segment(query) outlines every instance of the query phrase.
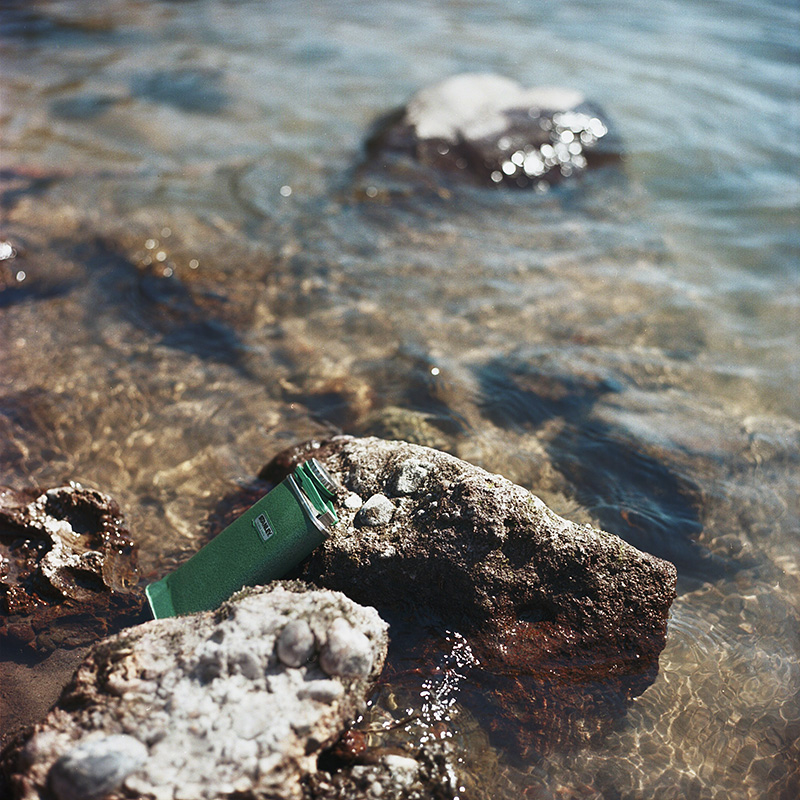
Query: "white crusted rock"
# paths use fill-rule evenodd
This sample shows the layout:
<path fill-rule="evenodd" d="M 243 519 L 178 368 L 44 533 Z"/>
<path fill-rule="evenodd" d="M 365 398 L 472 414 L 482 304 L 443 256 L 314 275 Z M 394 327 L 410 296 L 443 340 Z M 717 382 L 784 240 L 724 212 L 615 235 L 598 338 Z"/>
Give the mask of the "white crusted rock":
<path fill-rule="evenodd" d="M 218 611 L 148 622 L 95 645 L 77 672 L 68 692 L 28 738 L 5 756 L 17 800 L 94 800 L 118 789 L 156 798 L 210 800 L 237 792 L 286 800 L 301 800 L 303 779 L 316 771 L 316 760 L 323 743 L 333 741 L 362 708 L 371 683 L 382 667 L 387 645 L 387 627 L 374 609 L 361 607 L 338 592 L 302 588 L 299 584 L 280 583 L 241 592 Z M 316 642 L 325 643 L 325 656 L 318 654 Z M 121 693 L 112 687 L 124 684 L 128 688 Z M 114 735 L 124 729 L 129 736 Z"/>
<path fill-rule="evenodd" d="M 370 179 L 379 181 L 381 171 L 400 176 L 402 167 L 411 175 L 421 171 L 409 169 L 411 161 L 440 172 L 484 185 L 545 190 L 554 182 L 581 173 L 588 167 L 619 160 L 621 152 L 619 137 L 609 133 L 609 123 L 603 111 L 587 100 L 579 90 L 555 87 L 525 87 L 512 79 L 492 74 L 464 74 L 453 76 L 423 89 L 410 99 L 402 112 L 387 116 L 378 123 L 367 146 L 374 169 L 366 172 Z"/>

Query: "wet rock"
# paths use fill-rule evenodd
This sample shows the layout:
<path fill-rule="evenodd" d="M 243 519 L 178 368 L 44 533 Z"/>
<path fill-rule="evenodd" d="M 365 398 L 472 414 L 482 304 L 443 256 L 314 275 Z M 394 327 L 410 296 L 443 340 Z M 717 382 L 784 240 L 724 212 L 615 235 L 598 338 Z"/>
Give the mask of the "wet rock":
<path fill-rule="evenodd" d="M 109 632 L 111 626 L 129 623 L 142 608 L 143 596 L 137 585 L 138 579 L 136 549 L 114 500 L 103 493 L 71 484 L 43 491 L 37 490 L 18 491 L 0 487 L 0 635 L 43 651 L 86 644 Z"/>
<path fill-rule="evenodd" d="M 447 449 L 449 444 L 448 440 L 443 433 L 436 425 L 435 416 L 421 412 L 394 406 L 390 406 L 373 413 L 366 420 L 363 427 L 363 433 L 389 439 L 400 439 L 413 443 L 438 449 Z"/>
<path fill-rule="evenodd" d="M 0 240 L 0 308 L 8 307 L 22 302 L 34 300 L 38 301 L 50 299 L 66 295 L 74 286 L 74 275 L 70 275 L 70 269 L 62 266 L 57 270 L 42 269 L 35 261 L 32 265 L 27 256 L 27 250 L 20 245 L 9 241 Z M 4 187 L 6 182 L 6 176 L 0 172 L 0 196 L 5 195 Z"/>
<path fill-rule="evenodd" d="M 385 611 L 437 615 L 446 627 L 460 631 L 475 659 L 463 666 L 468 678 L 460 697 L 488 719 L 497 741 L 521 755 L 602 735 L 654 678 L 665 641 L 668 610 L 675 596 L 676 574 L 673 565 L 638 550 L 611 534 L 559 518 L 529 491 L 444 453 L 402 442 L 337 437 L 315 449 L 299 446 L 299 460 L 313 454 L 322 460 L 347 493 L 386 497 L 394 509 L 391 520 L 376 528 L 359 528 L 356 523 L 357 512 L 340 505 L 340 523 L 326 544 L 313 553 L 301 572 L 305 580 L 347 592 L 352 598 Z M 286 452 L 276 460 L 288 467 L 294 459 Z M 421 476 L 408 485 L 409 475 Z"/>
<path fill-rule="evenodd" d="M 433 743 L 415 758 L 393 754 L 386 754 L 368 763 L 359 763 L 347 769 L 337 769 L 330 773 L 321 770 L 310 776 L 307 782 L 307 798 L 315 800 L 447 800 L 460 796 L 459 784 L 449 768 L 440 746 Z"/>
<path fill-rule="evenodd" d="M 609 124 L 603 112 L 585 100 L 581 92 L 555 88 L 525 88 L 513 80 L 493 74 L 464 74 L 451 77 L 416 94 L 404 108 L 379 121 L 367 145 L 368 158 L 377 168 L 376 173 L 409 158 L 426 167 L 458 175 L 485 186 L 504 186 L 544 190 L 554 183 L 581 173 L 588 168 L 620 157 L 620 143 L 609 131 Z"/>
<path fill-rule="evenodd" d="M 223 796 L 301 798 L 303 781 L 316 771 L 317 755 L 364 707 L 367 690 L 382 668 L 387 644 L 386 625 L 373 609 L 360 607 L 340 594 L 284 583 L 241 592 L 218 611 L 148 622 L 95 645 L 55 707 L 27 738 L 5 753 L 3 765 L 18 800 L 48 799 L 52 788 L 61 800 L 72 800 L 79 785 L 85 787 L 89 799 L 116 780 L 125 796 L 215 798 Z M 297 667 L 287 666 L 278 656 L 286 627 L 299 624 L 312 632 L 316 643 L 310 660 Z M 324 653 L 337 649 L 344 640 L 348 654 L 334 671 L 323 669 Z"/>

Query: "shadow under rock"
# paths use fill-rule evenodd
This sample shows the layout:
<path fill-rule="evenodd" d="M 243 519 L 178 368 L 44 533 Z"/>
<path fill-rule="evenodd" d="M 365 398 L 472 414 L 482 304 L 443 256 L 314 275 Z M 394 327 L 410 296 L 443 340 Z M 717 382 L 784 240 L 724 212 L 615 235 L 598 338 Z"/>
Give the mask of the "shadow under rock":
<path fill-rule="evenodd" d="M 593 414 L 594 405 L 606 396 L 623 392 L 623 384 L 606 376 L 562 374 L 545 364 L 509 362 L 499 359 L 476 368 L 482 395 L 480 406 L 483 412 L 494 424 L 509 429 L 536 430 L 551 421 L 562 421 L 561 429 L 543 442 L 554 465 L 572 485 L 576 500 L 589 509 L 603 528 L 642 550 L 672 562 L 681 573 L 708 580 L 716 579 L 735 567 L 734 563 L 711 553 L 695 540 L 703 528 L 700 516 L 700 487 L 688 477 L 669 467 L 665 454 L 651 454 L 652 446 L 637 439 L 630 431 L 610 425 Z"/>

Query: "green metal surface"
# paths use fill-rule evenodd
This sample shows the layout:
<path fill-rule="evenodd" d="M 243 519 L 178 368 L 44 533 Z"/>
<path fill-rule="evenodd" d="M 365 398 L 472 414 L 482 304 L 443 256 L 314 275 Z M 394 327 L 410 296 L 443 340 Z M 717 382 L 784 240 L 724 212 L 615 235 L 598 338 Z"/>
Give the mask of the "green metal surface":
<path fill-rule="evenodd" d="M 328 513 L 336 523 L 335 509 L 327 497 L 332 495 L 316 478 L 310 470 L 304 470 L 302 465 L 295 470 L 294 477 L 310 503 L 304 506 L 303 500 L 292 486 L 292 478 L 287 478 L 245 512 L 178 569 L 145 589 L 154 617 L 161 618 L 216 608 L 243 586 L 264 584 L 281 577 L 295 567 L 326 539 L 325 528 L 310 517 Z"/>

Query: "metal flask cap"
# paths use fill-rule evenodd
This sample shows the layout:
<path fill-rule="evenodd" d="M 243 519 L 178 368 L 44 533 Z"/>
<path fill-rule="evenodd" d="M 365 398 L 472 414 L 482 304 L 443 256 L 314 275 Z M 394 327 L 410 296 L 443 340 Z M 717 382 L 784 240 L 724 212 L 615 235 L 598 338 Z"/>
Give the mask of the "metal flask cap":
<path fill-rule="evenodd" d="M 312 477 L 316 479 L 324 491 L 329 495 L 329 499 L 334 499 L 340 488 L 339 485 L 331 475 L 325 466 L 315 458 L 312 457 L 305 463 L 311 473 Z"/>
<path fill-rule="evenodd" d="M 316 459 L 312 458 L 297 467 L 291 475 L 287 477 L 286 481 L 304 512 L 319 531 L 327 535 L 333 526 L 339 521 L 331 501 L 336 496 L 338 485 L 324 466 Z"/>

